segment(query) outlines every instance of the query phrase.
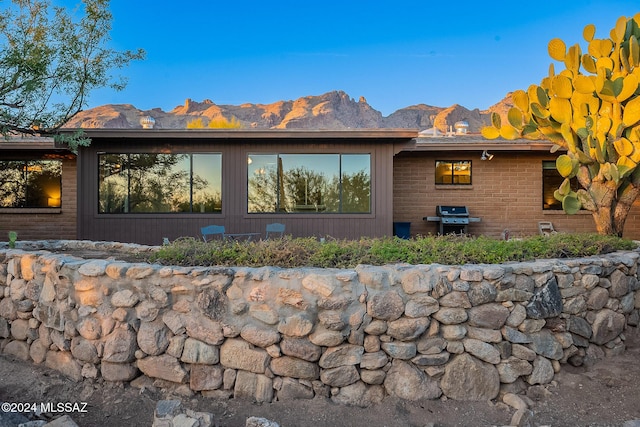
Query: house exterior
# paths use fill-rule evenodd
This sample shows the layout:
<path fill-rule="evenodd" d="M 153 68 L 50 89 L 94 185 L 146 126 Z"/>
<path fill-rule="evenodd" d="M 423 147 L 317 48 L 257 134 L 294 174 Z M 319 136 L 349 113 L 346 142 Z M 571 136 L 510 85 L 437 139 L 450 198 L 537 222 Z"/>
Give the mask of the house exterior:
<path fill-rule="evenodd" d="M 558 232 L 595 232 L 594 220 L 588 211 L 581 211 L 574 215 L 565 214 L 559 202 L 554 199 L 553 194 L 563 180 L 555 168 L 555 160 L 558 155 L 550 152 L 552 143 L 523 140 L 514 141 L 486 140 L 477 134 L 436 137 L 423 137 L 416 139 L 415 144 L 405 148 L 394 157 L 393 195 L 394 221 L 411 222 L 411 235 L 434 234 L 438 232 L 438 223 L 423 220 L 426 216 L 435 216 L 437 205 L 466 206 L 471 217 L 480 218 L 480 222 L 473 222 L 468 225 L 468 233 L 500 238 L 506 229 L 512 237 L 537 234 L 539 221 L 551 222 Z M 636 201 L 626 221 L 624 237 L 640 240 L 640 201 Z M 482 160 L 484 150 L 491 155 Z"/>
<path fill-rule="evenodd" d="M 263 237 L 268 223 L 283 223 L 289 235 L 356 239 L 363 236 L 380 237 L 394 234 L 394 223 L 409 223 L 411 236 L 437 234 L 438 223 L 423 218 L 436 215 L 437 205 L 467 206 L 470 216 L 481 219 L 468 225 L 468 233 L 500 238 L 506 230 L 514 237 L 538 233 L 538 221 L 549 221 L 560 232 L 596 231 L 589 212 L 566 215 L 552 196 L 560 181 L 549 142 L 513 141 L 488 141 L 477 135 L 419 136 L 417 130 L 395 129 L 355 130 L 251 130 L 85 129 L 93 144 L 79 149 L 77 156 L 47 139 L 13 139 L 0 145 L 0 237 L 17 230 L 20 240 L 69 239 L 130 242 L 155 245 L 184 236 L 199 237 L 202 226 L 223 225 L 227 233 L 256 233 Z M 624 237 L 640 239 L 640 203 L 636 202 L 627 220 Z"/>
<path fill-rule="evenodd" d="M 17 231 L 19 240 L 66 239 L 75 239 L 77 235 L 77 203 L 76 156 L 64 148 L 56 147 L 52 138 L 19 137 L 6 139 L 0 143 L 0 241 L 5 241 L 9 231 Z"/>
<path fill-rule="evenodd" d="M 80 148 L 78 155 L 78 238 L 154 244 L 184 236 L 200 236 L 201 227 L 215 224 L 224 226 L 227 233 L 265 233 L 267 223 L 285 223 L 287 235 L 358 239 L 362 236 L 383 236 L 392 234 L 393 210 L 392 206 L 394 154 L 406 145 L 411 145 L 418 131 L 389 129 L 334 131 L 187 130 L 146 129 L 142 130 L 88 129 L 84 132 L 92 139 L 91 146 Z"/>

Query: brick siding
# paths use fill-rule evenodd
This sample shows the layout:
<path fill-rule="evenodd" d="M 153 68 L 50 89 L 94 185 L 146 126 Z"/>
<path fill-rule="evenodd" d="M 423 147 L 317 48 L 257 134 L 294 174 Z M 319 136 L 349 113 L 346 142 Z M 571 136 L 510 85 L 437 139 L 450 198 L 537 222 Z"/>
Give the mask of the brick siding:
<path fill-rule="evenodd" d="M 436 205 L 463 205 L 468 207 L 471 216 L 481 218 L 481 222 L 469 224 L 468 230 L 470 234 L 500 237 L 504 229 L 508 229 L 513 237 L 538 234 L 538 221 L 551 221 L 558 232 L 595 232 L 593 217 L 587 211 L 570 216 L 561 211 L 544 211 L 542 207 L 542 160 L 555 160 L 555 156 L 545 153 L 518 153 L 496 152 L 493 160 L 481 161 L 479 152 L 436 153 L 430 152 L 398 154 L 394 159 L 393 191 L 394 221 L 411 223 L 411 235 L 437 234 L 438 223 L 424 221 L 423 216 L 436 216 Z M 472 186 L 435 185 L 435 160 L 472 160 Z M 640 203 L 636 201 L 627 219 L 624 237 L 640 239 Z"/>

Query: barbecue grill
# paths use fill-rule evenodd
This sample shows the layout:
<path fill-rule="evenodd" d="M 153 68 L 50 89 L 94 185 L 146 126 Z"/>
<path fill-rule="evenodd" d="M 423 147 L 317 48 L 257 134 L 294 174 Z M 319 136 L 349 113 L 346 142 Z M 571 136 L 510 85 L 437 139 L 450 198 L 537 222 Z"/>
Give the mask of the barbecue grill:
<path fill-rule="evenodd" d="M 423 220 L 430 222 L 439 222 L 439 234 L 442 235 L 454 233 L 455 234 L 467 234 L 467 228 L 469 223 L 482 221 L 477 217 L 470 217 L 469 212 L 466 206 L 439 206 L 436 207 L 436 214 L 439 216 L 432 216 L 424 217 Z"/>

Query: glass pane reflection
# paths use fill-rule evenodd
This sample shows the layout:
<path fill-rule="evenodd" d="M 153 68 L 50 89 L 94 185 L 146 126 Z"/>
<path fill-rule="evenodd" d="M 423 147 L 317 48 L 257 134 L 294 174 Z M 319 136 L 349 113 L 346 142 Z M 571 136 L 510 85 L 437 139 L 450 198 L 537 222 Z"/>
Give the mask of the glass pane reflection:
<path fill-rule="evenodd" d="M 62 160 L 20 160 L 18 161 L 0 161 L 0 208 L 28 208 L 61 207 Z"/>
<path fill-rule="evenodd" d="M 183 212 L 221 212 L 221 154 L 161 154 L 141 153 L 139 154 L 100 154 L 99 159 L 99 213 L 160 213 Z"/>
<path fill-rule="evenodd" d="M 341 155 L 337 154 L 251 154 L 247 157 L 248 169 L 248 213 L 274 213 L 278 212 L 299 213 L 366 213 L 370 212 L 371 181 L 370 176 L 370 154 Z"/>

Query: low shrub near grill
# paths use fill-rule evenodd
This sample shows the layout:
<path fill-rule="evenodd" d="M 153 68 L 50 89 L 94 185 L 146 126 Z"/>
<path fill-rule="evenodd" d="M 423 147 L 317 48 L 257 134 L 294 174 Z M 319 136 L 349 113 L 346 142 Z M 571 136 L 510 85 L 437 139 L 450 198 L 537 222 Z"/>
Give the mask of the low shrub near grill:
<path fill-rule="evenodd" d="M 629 250 L 637 248 L 635 241 L 594 234 L 567 234 L 559 233 L 548 237 L 536 236 L 515 240 L 503 241 L 482 236 L 476 237 L 447 235 L 443 236 L 421 236 L 410 239 L 401 239 L 396 237 L 380 238 L 363 238 L 359 240 L 326 239 L 323 243 L 313 237 L 303 238 L 285 237 L 281 239 L 247 242 L 224 240 L 206 242 L 193 238 L 180 238 L 150 255 L 149 261 L 167 265 L 200 266 L 273 266 L 287 268 L 299 267 L 352 268 L 359 264 L 378 265 L 399 263 L 420 264 L 488 264 L 530 260 L 544 258 L 574 258 L 608 253 L 618 250 Z"/>

